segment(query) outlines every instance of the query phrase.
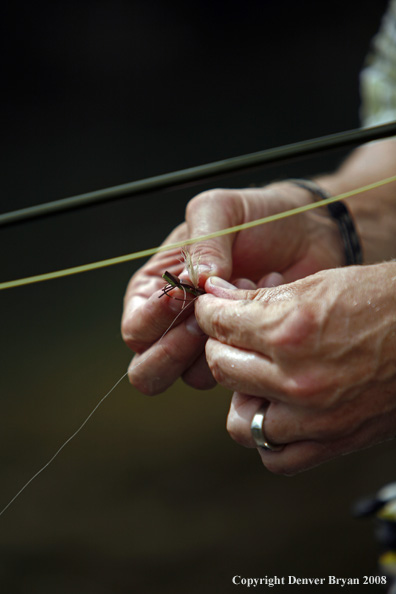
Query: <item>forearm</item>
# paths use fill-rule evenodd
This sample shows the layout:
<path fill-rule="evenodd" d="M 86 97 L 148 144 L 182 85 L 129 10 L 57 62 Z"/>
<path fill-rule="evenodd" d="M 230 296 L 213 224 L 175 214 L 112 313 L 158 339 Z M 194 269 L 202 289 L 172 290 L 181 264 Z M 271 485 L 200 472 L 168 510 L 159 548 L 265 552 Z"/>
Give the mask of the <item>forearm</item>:
<path fill-rule="evenodd" d="M 364 263 L 369 264 L 391 259 L 396 257 L 396 181 L 389 184 L 355 196 L 345 200 L 354 219 L 363 247 Z M 396 140 L 392 139 L 361 146 L 352 153 L 334 174 L 321 176 L 316 180 L 320 186 L 335 195 L 378 181 L 396 174 Z"/>

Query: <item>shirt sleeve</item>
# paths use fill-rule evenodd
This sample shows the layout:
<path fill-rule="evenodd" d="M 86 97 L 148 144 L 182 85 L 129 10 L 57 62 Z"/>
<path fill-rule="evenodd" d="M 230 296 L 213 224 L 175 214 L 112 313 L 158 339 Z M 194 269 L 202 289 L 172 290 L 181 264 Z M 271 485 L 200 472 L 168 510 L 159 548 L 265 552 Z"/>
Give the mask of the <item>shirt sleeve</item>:
<path fill-rule="evenodd" d="M 360 75 L 361 108 L 360 113 L 361 122 L 364 127 L 374 126 L 396 120 L 396 0 L 391 0 L 381 23 L 379 31 L 373 39 L 370 50 Z"/>

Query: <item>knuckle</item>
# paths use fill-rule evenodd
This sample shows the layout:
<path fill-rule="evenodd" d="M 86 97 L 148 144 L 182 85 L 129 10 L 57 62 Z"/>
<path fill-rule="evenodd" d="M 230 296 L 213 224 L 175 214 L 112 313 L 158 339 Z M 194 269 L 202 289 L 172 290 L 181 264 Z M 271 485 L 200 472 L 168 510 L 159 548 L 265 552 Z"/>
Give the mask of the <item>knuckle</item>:
<path fill-rule="evenodd" d="M 216 202 L 223 201 L 229 193 L 229 191 L 221 189 L 212 189 L 200 193 L 190 200 L 186 208 L 186 218 L 187 220 L 198 210 L 210 204 L 215 201 Z"/>
<path fill-rule="evenodd" d="M 134 340 L 132 333 L 131 335 L 130 321 L 125 315 L 122 317 L 121 324 L 121 335 L 123 340 L 128 346 L 128 347 L 132 348 L 132 347 Z"/>
<path fill-rule="evenodd" d="M 224 385 L 226 380 L 226 374 L 224 369 L 223 362 L 221 354 L 221 350 L 218 349 L 219 343 L 215 340 L 209 338 L 206 343 L 205 350 L 207 364 L 214 379 L 218 383 Z"/>
<path fill-rule="evenodd" d="M 139 352 L 142 347 L 142 343 L 138 340 L 133 331 L 133 327 L 129 318 L 125 315 L 123 315 L 121 323 L 121 335 L 124 342 L 131 350 L 135 352 Z"/>
<path fill-rule="evenodd" d="M 154 396 L 158 394 L 163 391 L 158 385 L 157 378 L 150 376 L 143 376 L 138 374 L 135 376 L 130 373 L 129 378 L 130 384 L 140 392 L 147 396 Z"/>
<path fill-rule="evenodd" d="M 225 379 L 225 374 L 224 374 L 220 364 L 219 363 L 216 359 L 209 362 L 209 367 L 212 375 L 217 384 L 223 384 Z"/>
<path fill-rule="evenodd" d="M 314 339 L 317 335 L 319 329 L 319 325 L 316 313 L 312 308 L 306 305 L 300 304 L 296 307 L 294 306 L 286 315 L 283 321 L 276 330 L 271 338 L 273 347 L 287 353 L 293 352 L 297 352 L 301 353 L 301 349 L 306 347 L 311 344 Z"/>
<path fill-rule="evenodd" d="M 160 347 L 161 351 L 161 360 L 167 363 L 169 369 L 179 369 L 180 365 L 183 368 L 186 361 L 186 352 L 182 345 L 179 345 L 172 342 L 162 341 L 164 342 L 158 342 L 158 346 Z"/>
<path fill-rule="evenodd" d="M 332 367 L 325 364 L 316 363 L 309 366 L 307 370 L 296 373 L 288 378 L 284 383 L 286 396 L 296 404 L 319 411 L 330 410 L 334 408 L 342 399 L 345 393 L 345 389 L 339 379 L 332 372 Z"/>
<path fill-rule="evenodd" d="M 322 391 L 322 387 L 313 374 L 306 373 L 302 375 L 296 375 L 287 379 L 285 383 L 284 391 L 287 397 L 288 397 L 293 401 L 300 404 L 312 399 L 312 397 L 316 396 Z"/>
<path fill-rule="evenodd" d="M 306 373 L 299 376 L 289 377 L 285 382 L 283 388 L 283 392 L 288 400 L 299 406 L 307 407 L 314 410 L 321 410 L 327 408 L 329 404 L 329 398 L 330 392 L 327 383 L 319 378 L 315 373 Z"/>
<path fill-rule="evenodd" d="M 237 413 L 232 409 L 231 409 L 227 417 L 226 429 L 229 434 L 231 438 L 239 444 L 245 447 L 252 447 L 250 433 L 246 431 L 244 425 L 241 421 Z"/>
<path fill-rule="evenodd" d="M 221 307 L 217 307 L 212 313 L 211 322 L 213 333 L 217 340 L 223 343 L 227 343 L 226 337 L 224 317 L 224 312 Z"/>

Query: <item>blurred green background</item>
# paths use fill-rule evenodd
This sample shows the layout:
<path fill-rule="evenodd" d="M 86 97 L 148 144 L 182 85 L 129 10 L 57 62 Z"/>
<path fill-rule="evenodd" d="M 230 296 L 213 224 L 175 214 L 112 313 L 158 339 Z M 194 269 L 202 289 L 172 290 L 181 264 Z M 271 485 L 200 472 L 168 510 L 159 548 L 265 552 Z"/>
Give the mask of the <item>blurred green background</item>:
<path fill-rule="evenodd" d="M 376 32 L 386 1 L 363 5 L 358 1 L 279 1 L 172 3 L 156 0 L 6 3 L 2 6 L 2 123 L 1 212 L 166 172 L 358 126 L 358 75 L 372 35 Z M 124 380 L 76 438 L 0 519 L 0 592 L 13 594 L 216 593 L 239 591 L 231 582 L 233 576 L 359 577 L 376 572 L 377 551 L 370 524 L 351 519 L 350 507 L 355 499 L 395 479 L 393 442 L 337 461 L 293 478 L 273 476 L 262 467 L 257 453 L 237 446 L 226 434 L 225 421 L 231 394 L 219 388 L 201 394 L 178 382 L 166 393 L 152 399 L 139 394 Z M 1 293 L 0 460 L 1 508 L 56 450 L 126 369 L 132 355 L 122 343 L 119 327 L 124 289 L 138 262 Z M 209 185 L 204 184 L 90 208 L 0 230 L 1 280 L 6 280 L 106 258 L 157 245 L 183 217 L 187 200 Z M 333 168 L 344 154 L 331 154 L 220 180 L 215 184 L 233 188 L 292 175 L 305 175 Z"/>

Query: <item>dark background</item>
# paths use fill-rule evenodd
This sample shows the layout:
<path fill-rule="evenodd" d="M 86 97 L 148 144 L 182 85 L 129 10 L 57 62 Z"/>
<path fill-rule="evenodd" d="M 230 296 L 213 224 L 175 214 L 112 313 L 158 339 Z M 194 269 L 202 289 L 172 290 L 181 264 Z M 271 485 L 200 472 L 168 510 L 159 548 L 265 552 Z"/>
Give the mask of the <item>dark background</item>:
<path fill-rule="evenodd" d="M 240 2 L 79 1 L 57 2 L 5 2 L 2 9 L 1 62 L 1 211 L 7 211 L 182 168 L 331 133 L 358 126 L 358 73 L 387 2 L 265 0 Z M 139 394 L 124 381 L 54 464 L 30 486 L 0 520 L 0 591 L 10 593 L 208 593 L 236 591 L 230 580 L 235 573 L 244 576 L 355 577 L 375 573 L 377 552 L 370 525 L 350 518 L 350 506 L 356 498 L 395 478 L 393 443 L 335 461 L 295 478 L 276 477 L 263 470 L 256 452 L 244 450 L 232 442 L 224 429 L 230 394 L 221 388 L 201 394 L 178 383 L 164 395 L 151 399 Z M 131 355 L 121 341 L 119 327 L 124 289 L 136 263 L 0 293 L 2 369 L 0 379 L 0 508 L 5 504 L 81 422 L 104 393 L 125 370 Z M 121 201 L 0 230 L 1 281 L 107 258 L 158 245 L 173 226 L 181 221 L 187 200 L 207 186 L 203 185 Z M 332 169 L 344 156 L 340 152 L 216 181 L 228 187 Z"/>

